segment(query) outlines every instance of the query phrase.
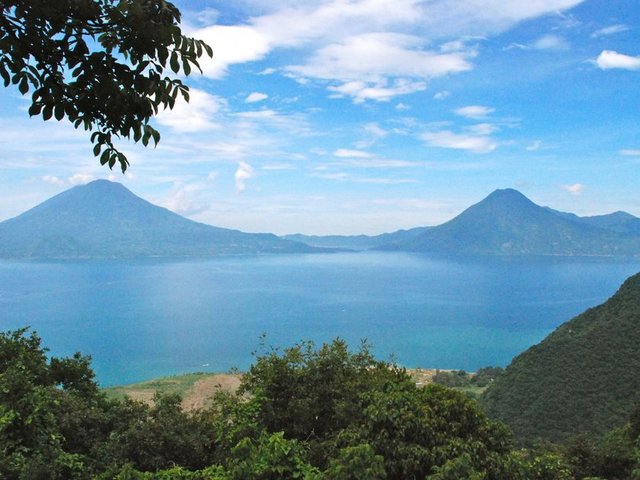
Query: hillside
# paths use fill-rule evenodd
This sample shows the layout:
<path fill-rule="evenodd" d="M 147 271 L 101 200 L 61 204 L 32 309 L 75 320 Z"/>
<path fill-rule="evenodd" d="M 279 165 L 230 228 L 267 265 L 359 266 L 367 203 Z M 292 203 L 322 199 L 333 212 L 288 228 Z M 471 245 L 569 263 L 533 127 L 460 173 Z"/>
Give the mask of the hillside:
<path fill-rule="evenodd" d="M 281 239 L 271 234 L 251 234 L 233 230 L 215 227 L 192 221 L 139 198 L 121 184 L 98 179 L 86 185 L 74 187 L 59 194 L 18 216 L 0 223 L 0 258 L 99 258 L 165 256 L 201 256 L 225 254 L 305 252 L 314 250 L 306 245 Z"/>
<path fill-rule="evenodd" d="M 503 420 L 510 426 L 519 440 L 529 442 L 537 438 L 561 440 L 580 432 L 602 434 L 614 427 L 623 425 L 635 402 L 640 401 L 640 313 L 640 273 L 626 280 L 615 295 L 602 305 L 591 309 L 565 323 L 541 342 L 515 358 L 504 374 L 495 381 L 481 398 L 481 403 L 490 416 Z"/>
<path fill-rule="evenodd" d="M 431 227 L 417 227 L 407 230 L 399 230 L 394 232 L 371 236 L 365 235 L 342 236 L 338 235 L 321 236 L 296 234 L 286 235 L 283 238 L 294 241 L 300 242 L 314 247 L 339 249 L 359 251 L 374 249 L 393 242 L 402 242 L 411 240 Z"/>
<path fill-rule="evenodd" d="M 452 254 L 550 255 L 640 255 L 640 236 L 633 234 L 632 225 L 628 227 L 621 226 L 619 221 L 613 221 L 608 217 L 603 220 L 598 218 L 586 219 L 540 207 L 515 189 L 497 190 L 480 202 L 470 207 L 453 219 L 439 226 L 426 229 L 410 239 L 396 239 L 378 248 L 385 250 L 400 250 Z"/>

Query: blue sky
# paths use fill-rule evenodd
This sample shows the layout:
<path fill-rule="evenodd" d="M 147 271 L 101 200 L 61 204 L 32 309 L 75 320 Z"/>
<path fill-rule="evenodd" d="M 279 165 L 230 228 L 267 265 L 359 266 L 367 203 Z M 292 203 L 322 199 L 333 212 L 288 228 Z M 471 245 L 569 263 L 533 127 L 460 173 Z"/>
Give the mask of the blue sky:
<path fill-rule="evenodd" d="M 252 232 L 327 234 L 372 234 L 444 222 L 498 188 L 515 187 L 537 203 L 587 216 L 621 210 L 640 216 L 640 4 L 635 0 L 425 0 L 183 0 L 174 2 L 183 11 L 183 27 L 189 34 L 204 39 L 214 48 L 214 58 L 203 62 L 204 75 L 189 76 L 193 99 L 154 120 L 163 137 L 156 149 L 121 143 L 132 164 L 126 176 L 102 167 L 92 155 L 88 137 L 65 123 L 27 118 L 28 102 L 14 89 L 0 89 L 0 220 L 10 218 L 65 189 L 101 177 L 122 182 L 136 194 L 197 221 Z"/>

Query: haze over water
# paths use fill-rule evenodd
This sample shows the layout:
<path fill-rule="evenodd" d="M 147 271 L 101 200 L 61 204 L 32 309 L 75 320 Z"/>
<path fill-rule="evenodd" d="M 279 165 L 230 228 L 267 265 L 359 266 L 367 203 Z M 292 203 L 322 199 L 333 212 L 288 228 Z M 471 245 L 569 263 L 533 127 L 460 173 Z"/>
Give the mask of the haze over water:
<path fill-rule="evenodd" d="M 251 352 L 258 348 L 260 335 L 265 333 L 267 345 L 286 347 L 300 340 L 329 341 L 338 336 L 355 346 L 366 337 L 377 356 L 386 360 L 391 356 L 407 367 L 474 369 L 490 365 L 507 365 L 513 356 L 539 341 L 561 323 L 610 297 L 627 277 L 640 271 L 640 260 L 601 258 L 434 258 L 414 253 L 364 253 L 229 257 L 192 261 L 103 261 L 40 263 L 0 261 L 0 329 L 7 330 L 31 325 L 54 355 L 70 355 L 77 351 L 91 355 L 101 385 L 123 384 L 164 375 L 197 371 L 224 371 L 234 367 L 245 370 L 252 362 Z"/>

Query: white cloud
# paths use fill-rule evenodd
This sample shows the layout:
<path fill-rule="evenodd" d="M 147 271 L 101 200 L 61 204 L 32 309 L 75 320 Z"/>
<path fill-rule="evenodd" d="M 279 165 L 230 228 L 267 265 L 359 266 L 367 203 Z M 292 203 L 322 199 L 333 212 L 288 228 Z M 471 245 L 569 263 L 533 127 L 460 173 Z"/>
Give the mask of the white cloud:
<path fill-rule="evenodd" d="M 538 140 L 537 140 L 530 144 L 531 145 L 526 146 L 526 150 L 529 151 L 536 151 L 540 149 L 542 145 L 542 141 Z"/>
<path fill-rule="evenodd" d="M 640 56 L 635 57 L 622 54 L 609 50 L 603 50 L 596 59 L 596 63 L 602 70 L 615 69 L 640 70 Z"/>
<path fill-rule="evenodd" d="M 261 60 L 277 49 L 296 49 L 301 63 L 283 68 L 285 74 L 293 75 L 301 83 L 314 79 L 340 83 L 364 82 L 369 91 L 359 88 L 356 95 L 350 95 L 358 102 L 369 100 L 387 100 L 394 96 L 407 93 L 407 88 L 396 88 L 396 81 L 401 80 L 407 85 L 421 86 L 429 79 L 472 69 L 469 59 L 476 57 L 476 47 L 467 45 L 468 39 L 501 32 L 525 20 L 573 7 L 584 0 L 530 0 L 526 2 L 505 2 L 501 0 L 478 0 L 463 2 L 448 0 L 359 0 L 277 1 L 245 0 L 245 5 L 254 5 L 246 12 L 264 12 L 246 19 L 243 24 L 210 26 L 190 33 L 214 46 L 214 59 L 202 59 L 203 72 L 210 77 L 219 78 L 225 75 L 231 65 Z M 429 49 L 440 40 L 445 40 L 438 50 Z"/>
<path fill-rule="evenodd" d="M 240 193 L 246 190 L 246 181 L 250 179 L 255 177 L 255 172 L 253 168 L 248 163 L 241 161 L 238 165 L 237 169 L 235 173 L 235 182 L 236 190 Z"/>
<path fill-rule="evenodd" d="M 598 30 L 592 33 L 591 36 L 593 38 L 597 38 L 602 37 L 624 32 L 629 30 L 631 28 L 627 25 L 621 24 L 615 24 Z"/>
<path fill-rule="evenodd" d="M 640 149 L 624 149 L 619 151 L 620 154 L 626 156 L 640 156 Z"/>
<path fill-rule="evenodd" d="M 206 8 L 198 13 L 195 18 L 198 23 L 203 26 L 208 26 L 216 23 L 220 15 L 219 11 L 213 8 Z"/>
<path fill-rule="evenodd" d="M 382 138 L 386 137 L 389 133 L 389 132 L 380 127 L 379 124 L 375 123 L 376 122 L 372 122 L 367 124 L 363 126 L 363 128 L 366 133 L 378 138 Z"/>
<path fill-rule="evenodd" d="M 474 125 L 468 127 L 467 130 L 476 135 L 489 135 L 495 132 L 499 128 L 492 124 L 488 123 L 481 123 Z"/>
<path fill-rule="evenodd" d="M 354 103 L 362 103 L 368 100 L 373 100 L 381 102 L 390 101 L 394 96 L 410 94 L 427 89 L 426 83 L 420 82 L 415 82 L 399 79 L 393 85 L 379 84 L 371 84 L 360 81 L 354 81 L 345 83 L 339 86 L 332 86 L 328 88 L 332 93 L 331 98 L 351 97 Z"/>
<path fill-rule="evenodd" d="M 96 179 L 94 175 L 82 173 L 78 173 L 73 175 L 68 178 L 68 183 L 72 185 L 81 185 L 86 184 Z"/>
<path fill-rule="evenodd" d="M 225 105 L 224 100 L 218 97 L 198 89 L 191 88 L 189 93 L 190 97 L 189 104 L 180 98 L 176 102 L 175 107 L 171 110 L 165 110 L 160 112 L 156 117 L 158 123 L 179 132 L 194 132 L 210 130 L 219 128 L 221 126 L 213 120 L 217 113 L 218 114 Z"/>
<path fill-rule="evenodd" d="M 539 50 L 565 50 L 569 48 L 567 41 L 563 38 L 557 35 L 549 34 L 550 35 L 545 35 L 537 39 L 533 44 L 533 48 Z"/>
<path fill-rule="evenodd" d="M 44 175 L 41 179 L 46 183 L 57 186 L 68 186 L 83 185 L 88 183 L 96 179 L 94 175 L 83 173 L 77 173 L 65 178 L 60 178 L 56 176 L 50 175 Z"/>
<path fill-rule="evenodd" d="M 576 196 L 582 194 L 583 191 L 585 187 L 584 185 L 579 183 L 574 183 L 576 184 L 562 185 L 561 188 L 572 195 Z"/>
<path fill-rule="evenodd" d="M 466 118 L 473 119 L 481 119 L 486 117 L 491 113 L 495 112 L 495 109 L 485 106 L 473 105 L 459 108 L 454 111 L 455 114 Z"/>
<path fill-rule="evenodd" d="M 443 100 L 451 95 L 451 92 L 446 90 L 445 90 L 435 93 L 433 98 L 437 100 Z"/>
<path fill-rule="evenodd" d="M 219 78 L 225 76 L 230 65 L 259 60 L 265 57 L 271 49 L 270 41 L 256 29 L 250 26 L 236 26 L 216 25 L 195 31 L 191 35 L 203 40 L 212 47 L 214 54 L 212 58 L 205 56 L 201 58 L 199 62 L 205 76 Z"/>
<path fill-rule="evenodd" d="M 184 186 L 179 186 L 164 199 L 159 201 L 159 204 L 179 215 L 190 216 L 198 214 L 208 210 L 209 206 L 206 202 L 195 200 L 191 197 L 192 189 Z"/>
<path fill-rule="evenodd" d="M 427 132 L 421 135 L 421 139 L 425 141 L 430 146 L 445 148 L 465 150 L 477 153 L 488 153 L 496 149 L 497 145 L 494 140 L 486 136 L 471 135 L 457 134 L 447 130 L 435 132 Z"/>
<path fill-rule="evenodd" d="M 424 50 L 424 40 L 417 36 L 395 33 L 367 33 L 349 37 L 338 43 L 332 43 L 319 49 L 304 65 L 291 66 L 287 69 L 295 75 L 327 80 L 380 82 L 389 77 L 400 77 L 429 79 L 472 69 L 463 52 L 441 53 Z"/>
<path fill-rule="evenodd" d="M 63 186 L 65 185 L 65 181 L 55 176 L 50 175 L 46 175 L 42 177 L 42 180 L 46 183 L 56 186 Z"/>
<path fill-rule="evenodd" d="M 336 157 L 343 158 L 369 158 L 372 156 L 370 153 L 359 150 L 339 149 L 332 154 Z"/>
<path fill-rule="evenodd" d="M 257 92 L 251 92 L 253 93 L 249 94 L 245 100 L 245 103 L 254 103 L 262 101 L 268 98 L 268 95 L 263 93 Z"/>
<path fill-rule="evenodd" d="M 313 177 L 343 182 L 349 182 L 363 184 L 394 185 L 397 185 L 413 183 L 417 183 L 416 179 L 403 178 L 399 179 L 382 177 L 364 177 L 342 172 L 323 174 L 314 174 Z"/>

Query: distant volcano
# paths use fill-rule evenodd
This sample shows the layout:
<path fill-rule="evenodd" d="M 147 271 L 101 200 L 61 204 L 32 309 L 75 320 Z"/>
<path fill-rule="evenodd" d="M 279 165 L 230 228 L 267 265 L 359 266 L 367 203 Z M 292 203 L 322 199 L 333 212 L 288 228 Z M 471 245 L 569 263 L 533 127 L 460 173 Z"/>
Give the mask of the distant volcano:
<path fill-rule="evenodd" d="M 271 234 L 251 234 L 233 230 L 215 227 L 192 221 L 161 207 L 156 206 L 136 196 L 121 184 L 103 180 L 97 180 L 86 185 L 74 187 L 59 194 L 18 216 L 0 223 L 0 258 L 83 258 L 205 256 L 226 254 L 307 252 L 315 250 L 303 244 L 285 240 Z"/>
<path fill-rule="evenodd" d="M 538 206 L 518 191 L 511 189 L 495 191 L 480 202 L 470 207 L 453 219 L 439 226 L 425 229 L 411 238 L 388 242 L 378 248 L 385 250 L 398 250 L 443 253 L 473 254 L 533 255 L 640 255 L 640 219 L 622 212 L 596 217 L 581 217 Z"/>

